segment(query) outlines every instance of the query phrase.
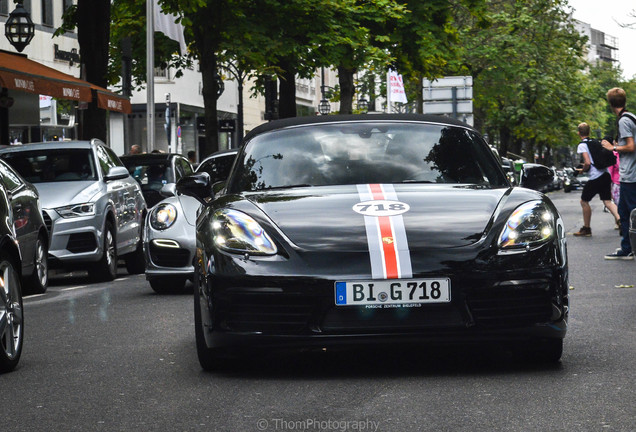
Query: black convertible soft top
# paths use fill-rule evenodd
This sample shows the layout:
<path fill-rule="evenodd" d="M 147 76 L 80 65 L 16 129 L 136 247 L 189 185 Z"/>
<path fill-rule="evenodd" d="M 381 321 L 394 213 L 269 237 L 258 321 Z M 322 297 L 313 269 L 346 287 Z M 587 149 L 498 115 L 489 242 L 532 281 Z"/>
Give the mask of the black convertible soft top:
<path fill-rule="evenodd" d="M 461 121 L 446 116 L 419 114 L 360 114 L 356 115 L 327 115 L 296 117 L 272 121 L 259 125 L 248 133 L 243 140 L 246 142 L 254 136 L 266 132 L 273 130 L 302 125 L 325 123 L 353 121 L 408 121 L 431 122 L 464 127 L 474 130 L 471 126 Z"/>

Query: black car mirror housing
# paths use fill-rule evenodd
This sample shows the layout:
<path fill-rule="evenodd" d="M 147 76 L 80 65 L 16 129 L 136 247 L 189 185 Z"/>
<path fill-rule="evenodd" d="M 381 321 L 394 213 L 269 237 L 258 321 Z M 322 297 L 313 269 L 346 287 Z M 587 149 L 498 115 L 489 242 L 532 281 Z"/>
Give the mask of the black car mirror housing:
<path fill-rule="evenodd" d="M 523 165 L 520 182 L 520 186 L 530 189 L 537 190 L 550 183 L 553 181 L 554 174 L 552 170 L 544 165 L 529 163 Z"/>
<path fill-rule="evenodd" d="M 177 182 L 176 187 L 177 193 L 184 195 L 190 196 L 198 200 L 202 205 L 207 205 L 214 195 L 209 174 L 206 172 L 201 172 L 192 175 L 184 177 Z"/>

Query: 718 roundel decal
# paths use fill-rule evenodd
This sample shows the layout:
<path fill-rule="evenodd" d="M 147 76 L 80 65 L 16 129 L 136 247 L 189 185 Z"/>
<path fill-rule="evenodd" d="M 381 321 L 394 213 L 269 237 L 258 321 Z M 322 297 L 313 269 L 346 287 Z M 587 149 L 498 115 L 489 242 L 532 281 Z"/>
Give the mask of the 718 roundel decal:
<path fill-rule="evenodd" d="M 408 204 L 402 202 L 389 200 L 374 200 L 370 201 L 366 201 L 358 203 L 353 206 L 353 210 L 358 213 L 365 216 L 373 216 L 377 217 L 388 216 L 397 216 L 409 211 L 410 207 Z"/>

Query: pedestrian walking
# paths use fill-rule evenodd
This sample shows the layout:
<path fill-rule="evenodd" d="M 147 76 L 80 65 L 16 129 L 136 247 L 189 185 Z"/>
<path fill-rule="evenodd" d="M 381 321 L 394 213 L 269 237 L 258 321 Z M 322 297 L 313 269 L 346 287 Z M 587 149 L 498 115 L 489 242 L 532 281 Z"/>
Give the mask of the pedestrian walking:
<path fill-rule="evenodd" d="M 606 255 L 604 259 L 613 260 L 633 260 L 634 256 L 629 239 L 629 219 L 630 213 L 636 206 L 636 154 L 635 150 L 636 124 L 636 116 L 626 110 L 626 92 L 621 88 L 612 88 L 607 93 L 607 99 L 612 111 L 617 115 L 617 136 L 613 143 L 603 139 L 602 144 L 606 149 L 615 151 L 619 154 L 620 164 L 619 170 L 620 178 L 620 192 L 618 208 L 621 223 L 620 230 L 622 236 L 620 247 L 613 253 Z"/>
<path fill-rule="evenodd" d="M 589 140 L 590 128 L 588 124 L 584 122 L 578 125 L 578 134 L 581 140 L 577 148 L 577 153 L 582 155 L 583 161 L 583 167 L 576 170 L 580 172 L 588 172 L 589 180 L 583 188 L 580 202 L 583 214 L 583 225 L 578 232 L 574 232 L 574 236 L 584 236 L 588 237 L 592 235 L 591 226 L 591 220 L 592 210 L 590 202 L 594 196 L 598 194 L 605 206 L 610 211 L 618 224 L 619 216 L 616 205 L 612 202 L 611 191 L 611 178 L 607 168 L 599 168 L 594 165 L 594 161 L 588 146 Z"/>
<path fill-rule="evenodd" d="M 619 171 L 620 161 L 618 153 L 614 151 L 614 155 L 616 156 L 616 163 L 608 168 L 612 182 L 611 187 L 612 200 L 615 205 L 618 206 L 620 194 L 620 176 Z M 620 230 L 620 224 L 617 222 L 615 226 L 615 230 Z"/>
<path fill-rule="evenodd" d="M 136 144 L 135 144 L 131 146 L 130 150 L 129 155 L 141 154 L 142 152 L 141 146 Z"/>

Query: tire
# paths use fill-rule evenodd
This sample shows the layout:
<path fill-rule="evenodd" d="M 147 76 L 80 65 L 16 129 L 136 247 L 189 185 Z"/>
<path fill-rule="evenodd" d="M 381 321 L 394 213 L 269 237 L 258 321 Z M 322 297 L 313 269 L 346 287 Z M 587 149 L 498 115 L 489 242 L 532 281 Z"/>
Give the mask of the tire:
<path fill-rule="evenodd" d="M 150 286 L 156 293 L 161 294 L 177 293 L 184 292 L 184 288 L 188 278 L 182 277 L 163 277 L 160 279 L 149 279 Z"/>
<path fill-rule="evenodd" d="M 22 350 L 24 332 L 23 319 L 23 307 L 22 296 L 19 277 L 12 262 L 4 255 L 0 255 L 0 275 L 3 281 L 0 285 L 0 373 L 11 371 L 16 367 L 21 356 Z"/>
<path fill-rule="evenodd" d="M 228 359 L 226 358 L 219 357 L 217 349 L 209 348 L 205 340 L 204 331 L 201 313 L 200 300 L 200 279 L 197 271 L 195 268 L 194 283 L 194 306 L 195 328 L 195 335 L 197 354 L 199 362 L 202 368 L 207 371 L 215 371 L 227 367 L 228 363 Z"/>
<path fill-rule="evenodd" d="M 104 252 L 102 258 L 93 266 L 92 278 L 96 281 L 113 281 L 117 276 L 117 258 L 116 243 L 115 230 L 111 222 L 107 221 L 105 225 L 103 243 L 103 250 Z"/>
<path fill-rule="evenodd" d="M 129 274 L 141 274 L 145 272 L 146 265 L 145 258 L 143 250 L 143 245 L 142 241 L 140 241 L 135 251 L 125 256 L 125 262 L 126 268 Z"/>
<path fill-rule="evenodd" d="M 36 242 L 34 260 L 34 267 L 32 275 L 29 278 L 25 279 L 23 285 L 25 289 L 24 291 L 33 294 L 41 294 L 45 293 L 48 287 L 48 248 L 46 239 L 40 235 Z"/>

